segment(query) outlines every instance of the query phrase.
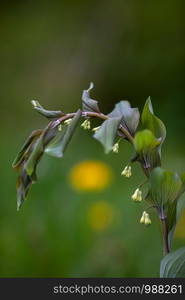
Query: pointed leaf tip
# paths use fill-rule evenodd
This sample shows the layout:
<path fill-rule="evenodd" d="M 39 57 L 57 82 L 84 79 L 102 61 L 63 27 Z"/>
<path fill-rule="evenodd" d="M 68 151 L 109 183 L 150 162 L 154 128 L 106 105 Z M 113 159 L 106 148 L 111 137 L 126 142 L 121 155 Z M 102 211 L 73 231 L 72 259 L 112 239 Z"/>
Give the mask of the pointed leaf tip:
<path fill-rule="evenodd" d="M 100 111 L 98 105 L 98 101 L 94 100 L 95 99 L 90 98 L 90 94 L 91 88 L 92 90 L 94 86 L 93 82 L 91 82 L 89 87 L 88 89 L 83 91 L 82 96 L 82 107 L 83 111 L 93 112 L 97 112 L 99 113 Z"/>
<path fill-rule="evenodd" d="M 49 119 L 55 119 L 60 117 L 64 115 L 65 114 L 61 111 L 52 111 L 44 109 L 37 100 L 31 100 L 31 103 L 34 109 L 39 113 L 44 116 L 48 118 Z"/>
<path fill-rule="evenodd" d="M 141 118 L 143 126 L 147 129 L 151 130 L 155 137 L 159 139 L 160 137 L 161 141 L 161 146 L 164 141 L 166 137 L 166 129 L 164 123 L 154 114 L 151 99 L 149 96 L 144 106 Z"/>
<path fill-rule="evenodd" d="M 31 104 L 32 104 L 34 108 L 42 108 L 38 101 L 36 100 L 31 100 Z"/>
<path fill-rule="evenodd" d="M 90 83 L 88 90 L 89 91 L 94 88 L 94 84 L 95 83 L 91 82 Z"/>

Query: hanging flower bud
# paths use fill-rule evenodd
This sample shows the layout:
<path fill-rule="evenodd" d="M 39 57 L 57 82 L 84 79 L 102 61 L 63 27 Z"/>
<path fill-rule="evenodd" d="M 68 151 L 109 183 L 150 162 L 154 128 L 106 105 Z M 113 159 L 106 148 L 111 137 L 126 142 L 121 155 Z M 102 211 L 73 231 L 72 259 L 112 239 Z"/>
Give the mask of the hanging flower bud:
<path fill-rule="evenodd" d="M 62 126 L 61 123 L 58 127 L 58 131 L 62 131 Z"/>
<path fill-rule="evenodd" d="M 151 220 L 148 213 L 146 213 L 145 216 L 145 225 L 150 225 L 151 224 Z"/>
<path fill-rule="evenodd" d="M 89 120 L 85 120 L 81 125 L 81 127 L 85 130 L 90 130 L 91 126 L 90 121 Z"/>
<path fill-rule="evenodd" d="M 131 177 L 132 173 L 131 170 L 131 166 L 126 166 L 122 172 L 121 171 L 121 175 L 127 177 L 127 178 Z"/>
<path fill-rule="evenodd" d="M 146 212 L 144 211 L 140 220 L 140 223 L 143 224 L 145 223 L 145 216 Z"/>
<path fill-rule="evenodd" d="M 93 132 L 97 132 L 95 131 L 99 130 L 100 126 L 96 127 L 95 126 L 92 130 Z"/>
<path fill-rule="evenodd" d="M 145 212 L 147 211 L 144 211 L 140 220 L 141 225 L 142 224 L 149 225 L 151 224 L 151 220 L 148 213 Z"/>
<path fill-rule="evenodd" d="M 114 153 L 118 153 L 119 149 L 119 144 L 117 143 L 115 143 L 112 148 L 112 150 Z"/>
<path fill-rule="evenodd" d="M 138 188 L 137 188 L 132 196 L 132 199 L 137 202 L 141 202 L 142 200 L 142 191 Z"/>
<path fill-rule="evenodd" d="M 65 126 L 66 125 L 69 125 L 71 123 L 72 119 L 73 118 L 70 118 L 64 121 Z"/>

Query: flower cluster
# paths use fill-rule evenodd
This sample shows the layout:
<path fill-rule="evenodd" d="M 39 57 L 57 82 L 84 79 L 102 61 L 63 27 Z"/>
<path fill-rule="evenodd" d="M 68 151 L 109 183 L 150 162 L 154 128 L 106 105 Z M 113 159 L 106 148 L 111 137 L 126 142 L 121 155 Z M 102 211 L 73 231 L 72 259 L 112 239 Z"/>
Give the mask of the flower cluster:
<path fill-rule="evenodd" d="M 91 125 L 89 120 L 87 118 L 81 125 L 81 127 L 85 130 L 90 130 L 91 129 Z"/>

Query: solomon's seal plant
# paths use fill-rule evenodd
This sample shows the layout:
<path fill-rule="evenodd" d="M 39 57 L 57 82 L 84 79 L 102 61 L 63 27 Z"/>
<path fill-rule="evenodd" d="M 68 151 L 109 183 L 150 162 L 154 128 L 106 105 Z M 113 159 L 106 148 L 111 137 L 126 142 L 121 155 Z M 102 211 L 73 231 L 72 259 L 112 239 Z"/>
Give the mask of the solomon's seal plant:
<path fill-rule="evenodd" d="M 36 130 L 32 132 L 23 145 L 13 163 L 13 168 L 19 171 L 19 176 L 17 182 L 17 209 L 19 210 L 25 199 L 32 184 L 37 181 L 36 169 L 39 162 L 44 154 L 60 158 L 63 157 L 65 151 L 79 123 L 84 130 L 92 130 L 94 138 L 102 144 L 106 153 L 113 152 L 118 154 L 120 141 L 126 141 L 133 145 L 134 154 L 128 164 L 123 169 L 120 175 L 130 178 L 132 174 L 131 164 L 135 162 L 139 163 L 146 178 L 144 183 L 147 188 L 143 192 L 143 184 L 137 187 L 131 196 L 133 201 L 138 202 L 145 201 L 147 205 L 140 219 L 140 223 L 149 226 L 152 222 L 148 211 L 149 207 L 155 209 L 161 223 L 163 240 L 164 257 L 161 262 L 160 273 L 160 277 L 185 277 L 185 247 L 175 251 L 171 252 L 174 231 L 178 220 L 184 206 L 183 201 L 178 201 L 185 190 L 185 174 L 180 174 L 166 170 L 161 167 L 161 149 L 166 137 L 166 129 L 163 123 L 159 118 L 155 116 L 150 98 L 147 99 L 140 117 L 139 108 L 131 108 L 129 101 L 121 101 L 115 105 L 113 111 L 106 115 L 100 111 L 98 102 L 90 97 L 90 91 L 93 87 L 92 82 L 89 88 L 83 91 L 82 98 L 82 108 L 72 113 L 65 113 L 62 111 L 51 111 L 47 110 L 40 105 L 38 101 L 32 100 L 33 107 L 36 111 L 49 120 L 48 126 L 41 130 Z M 91 128 L 91 118 L 97 118 L 101 120 L 102 124 L 95 128 Z M 138 130 L 139 123 L 141 123 L 140 129 Z"/>

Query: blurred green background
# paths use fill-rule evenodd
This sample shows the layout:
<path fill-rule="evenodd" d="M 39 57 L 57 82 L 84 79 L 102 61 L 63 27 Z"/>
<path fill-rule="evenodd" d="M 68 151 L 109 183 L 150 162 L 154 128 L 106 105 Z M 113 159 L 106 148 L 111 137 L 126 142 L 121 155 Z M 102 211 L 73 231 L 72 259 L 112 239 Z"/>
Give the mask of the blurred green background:
<path fill-rule="evenodd" d="M 109 112 L 117 101 L 124 99 L 130 100 L 133 107 L 137 106 L 141 109 L 147 97 L 151 95 L 155 112 L 165 122 L 167 129 L 167 139 L 163 148 L 164 159 L 162 164 L 169 169 L 181 171 L 185 171 L 185 143 L 184 139 L 185 125 L 185 33 L 184 18 L 185 2 L 176 0 L 160 1 L 101 1 L 91 0 L 65 1 L 12 1 L 1 4 L 0 17 L 0 33 L 1 37 L 0 58 L 1 140 L 0 155 L 1 159 L 0 170 L 0 276 L 5 277 L 76 277 L 94 277 L 98 276 L 121 277 L 151 277 L 158 276 L 159 263 L 162 255 L 160 228 L 155 213 L 151 214 L 152 226 L 146 228 L 138 223 L 145 205 L 134 204 L 129 198 L 133 191 L 144 178 L 137 164 L 133 166 L 133 175 L 128 181 L 119 175 L 132 153 L 131 147 L 126 143 L 122 143 L 119 154 L 104 155 L 102 147 L 92 138 L 90 133 L 78 129 L 64 158 L 59 160 L 45 156 L 38 169 L 39 182 L 32 187 L 27 200 L 20 212 L 16 212 L 16 199 L 15 184 L 17 175 L 11 168 L 11 163 L 25 138 L 32 130 L 46 126 L 46 120 L 33 111 L 30 104 L 30 99 L 36 99 L 48 109 L 61 109 L 67 112 L 76 110 L 81 104 L 81 93 L 93 80 L 95 87 L 91 95 L 99 101 L 102 111 Z M 101 166 L 105 169 L 103 174 L 109 178 L 106 185 L 99 190 L 87 191 L 74 187 L 76 166 L 83 166 L 84 160 L 100 167 L 95 170 L 87 169 L 86 176 L 96 181 L 96 177 L 101 175 Z M 185 245 L 185 214 L 178 227 L 174 246 Z"/>

